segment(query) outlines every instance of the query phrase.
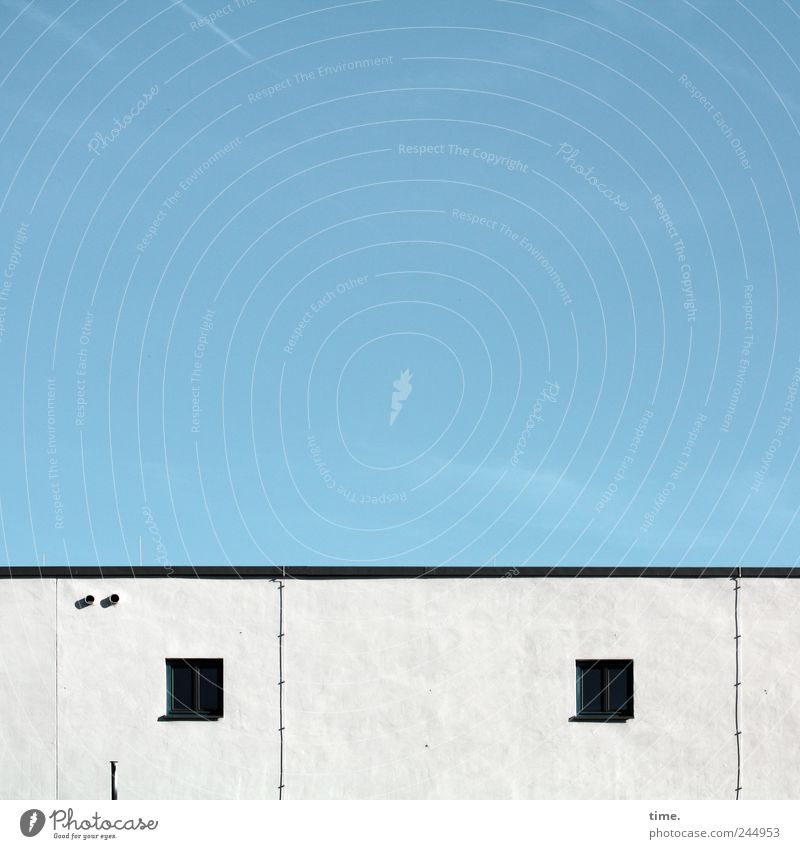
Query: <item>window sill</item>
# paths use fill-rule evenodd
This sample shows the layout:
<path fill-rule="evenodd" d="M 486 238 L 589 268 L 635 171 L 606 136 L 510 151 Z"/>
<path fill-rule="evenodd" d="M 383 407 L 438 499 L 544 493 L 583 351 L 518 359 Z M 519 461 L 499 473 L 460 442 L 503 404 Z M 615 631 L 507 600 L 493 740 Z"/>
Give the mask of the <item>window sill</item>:
<path fill-rule="evenodd" d="M 609 715 L 605 716 L 601 715 L 596 716 L 584 715 L 577 715 L 569 718 L 568 722 L 580 722 L 603 723 L 624 723 L 634 718 L 633 716 L 619 716 Z"/>
<path fill-rule="evenodd" d="M 209 721 L 214 722 L 222 718 L 221 716 L 204 716 L 196 714 L 190 715 L 171 715 L 167 714 L 157 718 L 157 721 L 161 722 L 202 721 Z"/>

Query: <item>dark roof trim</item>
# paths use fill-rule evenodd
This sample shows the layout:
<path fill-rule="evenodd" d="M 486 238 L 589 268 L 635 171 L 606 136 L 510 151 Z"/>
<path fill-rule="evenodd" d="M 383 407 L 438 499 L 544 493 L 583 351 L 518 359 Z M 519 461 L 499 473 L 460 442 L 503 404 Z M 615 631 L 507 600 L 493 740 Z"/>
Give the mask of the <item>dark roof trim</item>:
<path fill-rule="evenodd" d="M 732 578 L 738 576 L 745 578 L 800 578 L 800 567 L 666 567 L 660 566 L 626 567 L 524 566 L 515 567 L 487 566 L 479 567 L 457 566 L 422 567 L 418 566 L 204 566 L 48 566 L 42 567 L 20 566 L 0 566 L 0 578 L 208 578 L 223 579 L 246 578 L 328 579 L 469 578 L 540 578 L 547 577 L 570 578 Z"/>

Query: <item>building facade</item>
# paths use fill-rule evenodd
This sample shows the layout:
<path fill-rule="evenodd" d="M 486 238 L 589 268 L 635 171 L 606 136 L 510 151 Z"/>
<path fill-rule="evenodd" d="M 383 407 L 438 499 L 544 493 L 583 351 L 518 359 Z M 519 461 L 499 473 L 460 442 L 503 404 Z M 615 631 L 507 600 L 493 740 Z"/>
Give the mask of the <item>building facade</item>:
<path fill-rule="evenodd" d="M 28 569 L 10 567 L 0 577 L 0 799 L 109 799 L 112 760 L 120 799 L 494 799 L 734 799 L 800 799 L 800 678 L 793 666 L 800 655 L 800 583 L 798 570 L 534 569 L 246 569 L 132 568 Z"/>

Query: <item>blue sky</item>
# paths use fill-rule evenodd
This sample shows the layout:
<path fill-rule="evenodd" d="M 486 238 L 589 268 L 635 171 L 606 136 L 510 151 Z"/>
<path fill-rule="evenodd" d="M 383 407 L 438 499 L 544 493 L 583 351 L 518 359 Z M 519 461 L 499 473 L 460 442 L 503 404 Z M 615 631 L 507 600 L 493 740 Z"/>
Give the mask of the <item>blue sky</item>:
<path fill-rule="evenodd" d="M 800 442 L 798 299 L 800 2 L 738 2 L 407 0 L 352 2 L 35 2 L 2 0 L 0 4 L 0 264 L 0 488 L 1 560 L 17 564 L 293 564 L 792 565 L 798 561 L 800 490 L 795 472 Z"/>

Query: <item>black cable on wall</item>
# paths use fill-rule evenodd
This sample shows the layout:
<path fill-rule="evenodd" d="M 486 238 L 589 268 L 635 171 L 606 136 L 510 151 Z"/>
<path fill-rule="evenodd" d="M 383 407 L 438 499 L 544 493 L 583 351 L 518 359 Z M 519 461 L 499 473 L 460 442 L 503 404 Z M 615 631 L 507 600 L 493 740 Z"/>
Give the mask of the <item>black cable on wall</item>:
<path fill-rule="evenodd" d="M 279 736 L 280 742 L 279 765 L 279 800 L 282 800 L 284 785 L 284 731 L 283 704 L 283 688 L 284 684 L 283 671 L 283 639 L 284 635 L 283 628 L 283 598 L 284 584 L 283 580 L 278 580 L 279 600 L 279 628 L 278 641 L 279 663 Z"/>
<path fill-rule="evenodd" d="M 733 578 L 734 582 L 734 614 L 735 636 L 735 730 L 737 757 L 737 769 L 735 793 L 735 799 L 739 801 L 741 789 L 741 741 L 740 718 L 740 693 L 741 689 L 740 670 L 740 643 L 741 635 L 739 631 L 739 598 L 741 574 L 741 568 L 739 568 L 737 575 Z"/>

